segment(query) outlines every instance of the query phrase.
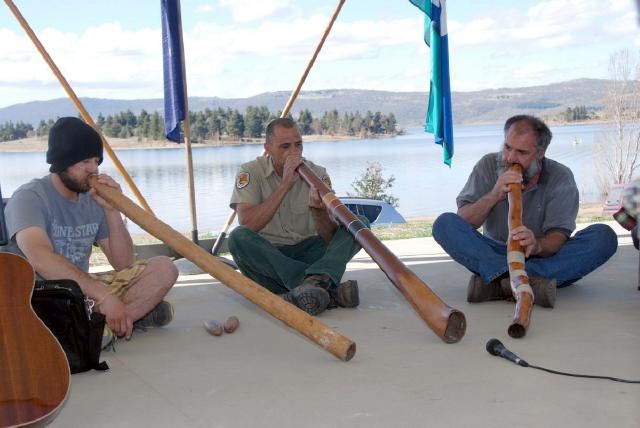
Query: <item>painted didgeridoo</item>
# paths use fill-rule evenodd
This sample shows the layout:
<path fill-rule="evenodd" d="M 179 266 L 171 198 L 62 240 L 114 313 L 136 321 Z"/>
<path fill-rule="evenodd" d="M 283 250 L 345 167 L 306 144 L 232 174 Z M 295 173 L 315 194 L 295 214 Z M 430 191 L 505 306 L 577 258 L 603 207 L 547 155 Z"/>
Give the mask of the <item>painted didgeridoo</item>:
<path fill-rule="evenodd" d="M 306 164 L 301 164 L 297 170 L 302 179 L 311 187 L 316 188 L 329 212 L 353 235 L 355 239 L 377 264 L 393 284 L 402 294 L 418 314 L 434 332 L 438 336 L 447 343 L 454 343 L 459 341 L 464 335 L 466 328 L 466 320 L 464 314 L 460 311 L 449 307 L 421 280 L 410 270 L 350 211 Z"/>
<path fill-rule="evenodd" d="M 119 191 L 103 184 L 99 183 L 96 176 L 92 176 L 89 180 L 91 186 L 97 191 L 98 195 L 133 221 L 142 228 L 158 239 L 230 288 L 237 292 L 288 326 L 296 330 L 341 360 L 348 361 L 355 355 L 356 345 L 352 340 L 339 334 L 305 312 L 272 293 L 218 260 L 208 252 L 195 244 L 175 230 L 138 206 Z"/>
<path fill-rule="evenodd" d="M 508 329 L 509 336 L 516 338 L 520 338 L 524 337 L 530 322 L 531 313 L 534 302 L 534 297 L 532 289 L 529 282 L 529 278 L 525 270 L 525 254 L 518 240 L 509 239 L 507 247 L 507 260 L 508 264 L 511 289 L 516 302 L 514 317 L 511 324 Z M 520 183 L 513 183 L 509 185 L 508 201 L 509 205 L 508 223 L 509 235 L 514 228 L 522 225 L 522 189 Z M 522 166 L 518 164 L 514 164 L 509 170 L 522 173 Z"/>

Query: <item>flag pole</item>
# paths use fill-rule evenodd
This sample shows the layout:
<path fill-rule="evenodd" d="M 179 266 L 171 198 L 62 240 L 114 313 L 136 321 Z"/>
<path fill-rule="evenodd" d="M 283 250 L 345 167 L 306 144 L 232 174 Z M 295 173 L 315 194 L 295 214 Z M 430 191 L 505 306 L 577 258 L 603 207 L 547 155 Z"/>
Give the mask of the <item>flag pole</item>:
<path fill-rule="evenodd" d="M 333 26 L 346 0 L 339 0 L 337 5 L 321 38 L 317 45 L 315 50 L 296 87 L 292 92 L 280 116 L 282 118 L 287 116 L 301 89 L 307 77 Z M 211 251 L 215 256 L 219 251 L 228 231 L 236 216 L 236 211 L 232 210 L 229 214 L 226 222 L 217 237 Z M 265 154 L 263 150 L 262 155 Z"/>
<path fill-rule="evenodd" d="M 197 245 L 199 241 L 198 234 L 196 210 L 195 193 L 194 178 L 193 169 L 192 152 L 190 132 L 190 122 L 188 110 L 188 103 L 186 100 L 186 82 L 185 84 L 185 101 L 186 115 L 183 122 L 184 130 L 185 149 L 188 179 L 188 185 L 190 208 L 190 213 L 192 228 L 191 234 L 192 236 L 192 241 Z"/>
<path fill-rule="evenodd" d="M 11 0 L 5 0 L 6 4 L 12 12 L 54 74 L 58 79 L 86 123 L 93 127 L 99 134 L 106 152 L 140 203 L 147 212 L 152 213 L 151 209 L 111 147 L 102 134 L 86 109 L 56 65 L 19 10 Z"/>
<path fill-rule="evenodd" d="M 190 118 L 188 104 L 185 58 L 181 14 L 181 7 L 180 0 L 177 0 L 177 8 L 180 39 L 180 56 L 182 71 L 182 82 L 184 94 L 184 105 L 185 117 L 183 121 L 186 161 L 188 182 L 188 186 L 190 209 L 190 214 L 192 229 L 191 233 L 193 242 L 197 245 L 199 241 L 198 234 L 195 195 L 192 152 L 190 129 Z"/>

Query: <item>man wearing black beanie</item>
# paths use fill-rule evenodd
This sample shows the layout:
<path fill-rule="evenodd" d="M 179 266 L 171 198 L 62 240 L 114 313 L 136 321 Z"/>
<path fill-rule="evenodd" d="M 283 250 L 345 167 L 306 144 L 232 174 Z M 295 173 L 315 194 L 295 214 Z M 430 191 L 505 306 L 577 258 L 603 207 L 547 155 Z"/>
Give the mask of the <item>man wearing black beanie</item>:
<path fill-rule="evenodd" d="M 135 262 L 132 240 L 120 213 L 97 195 L 88 183 L 88 176 L 98 174 L 98 182 L 120 190 L 120 186 L 108 175 L 98 173 L 98 167 L 103 159 L 103 146 L 99 133 L 80 119 L 72 117 L 63 117 L 56 122 L 50 131 L 46 158 L 51 174 L 23 185 L 17 189 L 8 202 L 5 211 L 7 228 L 10 241 L 5 250 L 24 256 L 34 268 L 40 280 L 70 279 L 76 282 L 88 298 L 94 301 L 94 310 L 104 314 L 109 328 L 119 336 L 130 337 L 134 326 L 147 327 L 165 325 L 173 319 L 173 306 L 163 299 L 177 279 L 177 270 L 168 257 L 157 257 Z M 115 271 L 89 275 L 89 258 L 94 242 L 100 246 Z"/>
<path fill-rule="evenodd" d="M 99 134 L 91 127 L 78 118 L 72 117 L 63 117 L 58 120 L 50 130 L 46 158 L 47 163 L 51 165 L 50 172 L 59 172 L 63 171 L 72 165 L 83 160 L 95 157 L 99 159 L 98 164 L 101 164 L 103 159 L 103 150 L 102 141 Z"/>

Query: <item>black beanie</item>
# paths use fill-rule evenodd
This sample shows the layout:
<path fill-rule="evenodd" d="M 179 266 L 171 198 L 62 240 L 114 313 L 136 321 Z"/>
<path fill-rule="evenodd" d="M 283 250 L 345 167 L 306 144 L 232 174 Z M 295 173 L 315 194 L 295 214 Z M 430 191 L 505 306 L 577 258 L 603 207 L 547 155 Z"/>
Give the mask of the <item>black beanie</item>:
<path fill-rule="evenodd" d="M 48 148 L 46 155 L 46 162 L 50 164 L 50 172 L 60 172 L 80 161 L 94 157 L 98 157 L 101 164 L 103 160 L 103 149 L 101 137 L 96 130 L 82 120 L 75 117 L 63 117 L 58 119 L 49 132 Z"/>

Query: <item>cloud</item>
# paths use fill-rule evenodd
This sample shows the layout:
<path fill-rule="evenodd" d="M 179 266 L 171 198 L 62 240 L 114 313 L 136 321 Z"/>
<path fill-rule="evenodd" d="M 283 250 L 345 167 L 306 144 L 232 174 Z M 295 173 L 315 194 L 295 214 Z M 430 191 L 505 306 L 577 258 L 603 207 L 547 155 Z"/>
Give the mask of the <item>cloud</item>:
<path fill-rule="evenodd" d="M 226 57 L 230 55 L 251 54 L 267 56 L 276 56 L 298 60 L 310 58 L 328 22 L 328 17 L 323 15 L 315 15 L 310 17 L 296 19 L 285 22 L 266 21 L 258 25 L 240 27 L 236 26 L 201 22 L 186 37 L 196 56 L 203 55 L 207 52 Z M 385 22 L 385 32 L 379 31 L 381 23 L 374 21 L 361 21 L 337 23 L 326 42 L 322 53 L 324 60 L 338 60 L 370 55 L 382 48 L 414 43 L 421 40 L 421 24 L 419 19 L 398 19 Z"/>
<path fill-rule="evenodd" d="M 488 43 L 495 43 L 498 39 L 500 32 L 495 30 L 499 29 L 499 26 L 495 19 L 489 18 L 473 20 L 464 23 L 459 21 L 453 20 L 449 21 L 448 26 L 449 37 L 452 47 L 457 46 L 467 46 L 482 45 Z"/>
<path fill-rule="evenodd" d="M 634 36 L 637 32 L 637 26 L 631 24 L 633 13 L 629 12 L 628 0 L 612 0 L 608 2 L 600 0 L 554 0 L 539 2 L 527 10 L 487 11 L 486 16 L 478 17 L 466 22 L 450 20 L 449 33 L 452 43 L 458 47 L 482 45 L 489 45 L 497 48 L 501 45 L 513 43 L 519 45 L 520 49 L 553 49 L 606 41 L 614 32 L 619 36 Z M 626 7 L 622 4 L 626 2 Z"/>
<path fill-rule="evenodd" d="M 609 35 L 618 36 L 622 36 L 636 34 L 639 32 L 638 16 L 636 12 L 631 11 L 621 15 L 616 19 L 612 20 L 604 26 L 604 31 Z"/>
<path fill-rule="evenodd" d="M 87 30 L 79 34 L 49 28 L 39 32 L 38 37 L 56 65 L 77 95 L 114 98 L 118 97 L 129 98 L 148 97 L 150 92 L 157 95 L 162 81 L 161 34 L 159 30 L 144 29 L 135 31 L 123 30 L 119 23 L 107 23 Z M 0 61 L 3 65 L 0 69 L 0 79 L 4 88 L 22 88 L 27 92 L 32 90 L 39 94 L 30 98 L 45 98 L 51 93 L 60 94 L 60 85 L 53 73 L 28 39 L 7 29 L 0 29 L 0 38 L 3 42 L 0 46 Z"/>
<path fill-rule="evenodd" d="M 635 6 L 627 0 L 556 0 L 540 1 L 530 8 L 519 7 L 475 13 L 471 19 L 457 19 L 450 13 L 448 21 L 454 90 L 471 90 L 503 86 L 521 86 L 578 77 L 606 77 L 606 63 L 600 76 L 596 73 L 602 68 L 595 57 L 607 59 L 611 51 L 640 44 Z M 221 0 L 216 3 L 203 1 L 192 9 L 199 11 L 194 24 L 184 28 L 189 95 L 232 97 L 248 96 L 267 91 L 291 89 L 306 66 L 329 20 L 328 7 L 300 14 L 300 5 L 290 0 Z M 305 85 L 305 90 L 337 87 L 372 88 L 392 90 L 425 90 L 430 65 L 429 51 L 422 40 L 422 16 L 407 1 L 408 17 L 348 19 L 346 14 L 337 21 Z M 162 96 L 161 32 L 159 27 L 130 29 L 117 22 L 109 22 L 76 32 L 66 29 L 47 28 L 38 34 L 54 60 L 80 96 L 98 96 L 112 98 L 145 98 Z M 58 85 L 55 78 L 26 36 L 14 30 L 0 28 L 0 86 L 12 96 L 21 92 L 10 88 L 25 88 L 25 97 L 42 98 Z M 227 9 L 233 18 L 220 19 L 221 14 L 206 14 L 206 11 Z"/>
<path fill-rule="evenodd" d="M 268 17 L 283 9 L 287 9 L 289 5 L 289 0 L 220 0 L 219 2 L 220 6 L 229 8 L 231 10 L 232 16 L 235 22 L 249 22 Z"/>
<path fill-rule="evenodd" d="M 214 7 L 212 5 L 208 4 L 200 4 L 196 6 L 195 11 L 199 13 L 209 13 L 213 11 L 214 9 Z"/>

